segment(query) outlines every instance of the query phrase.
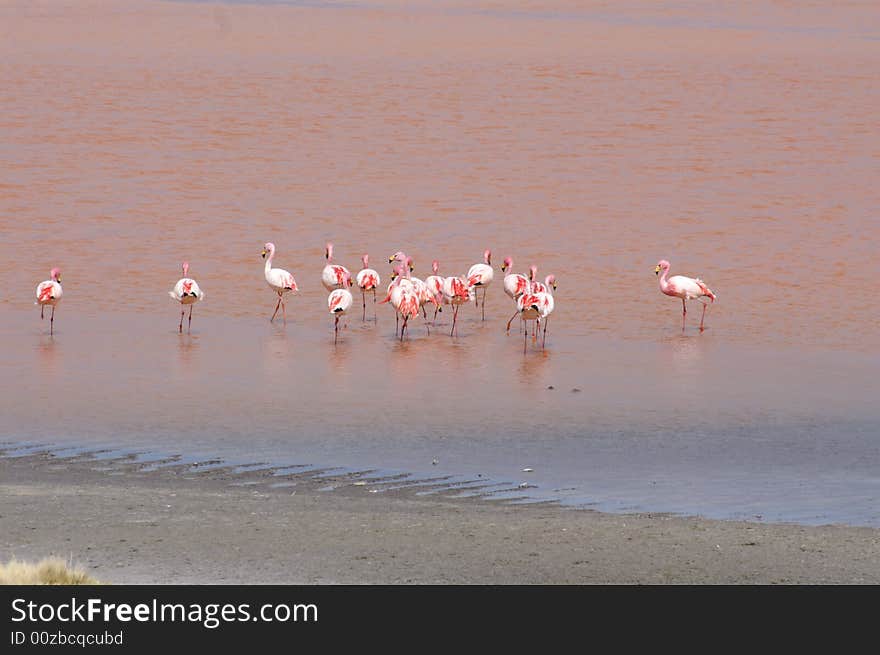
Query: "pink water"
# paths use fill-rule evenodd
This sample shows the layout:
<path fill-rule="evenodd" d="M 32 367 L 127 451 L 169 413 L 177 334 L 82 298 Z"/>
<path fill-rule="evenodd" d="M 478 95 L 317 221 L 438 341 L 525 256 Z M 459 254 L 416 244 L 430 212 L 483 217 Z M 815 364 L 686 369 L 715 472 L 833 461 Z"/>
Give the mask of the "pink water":
<path fill-rule="evenodd" d="M 740 3 L 728 8 L 703 3 L 419 2 L 316 6 L 139 2 L 0 3 L 0 167 L 0 360 L 3 376 L 0 440 L 30 442 L 387 470 L 530 482 L 530 494 L 611 509 L 636 508 L 818 522 L 835 520 L 880 525 L 877 384 L 880 313 L 872 300 L 878 268 L 880 13 L 874 3 Z M 514 308 L 497 281 L 489 290 L 486 323 L 465 306 L 460 338 L 449 339 L 447 312 L 429 337 L 417 322 L 407 343 L 394 340 L 391 309 L 380 305 L 376 324 L 352 315 L 336 348 L 320 279 L 325 241 L 334 240 L 337 260 L 356 270 L 363 251 L 386 276 L 388 255 L 401 248 L 415 257 L 417 275 L 427 275 L 433 258 L 447 275 L 463 273 L 489 247 L 496 265 L 509 254 L 520 272 L 533 263 L 560 281 L 545 352 L 502 330 Z M 652 269 L 661 257 L 672 261 L 672 272 L 702 277 L 719 296 L 700 335 L 696 305 L 683 336 L 679 301 L 661 295 Z M 276 264 L 292 271 L 300 285 L 287 327 L 267 323 L 275 302 L 262 277 L 261 245 L 270 239 L 279 247 Z M 208 297 L 195 307 L 192 336 L 176 334 L 178 310 L 167 295 L 185 258 Z M 33 289 L 54 265 L 62 268 L 65 294 L 52 340 L 33 303 Z"/>

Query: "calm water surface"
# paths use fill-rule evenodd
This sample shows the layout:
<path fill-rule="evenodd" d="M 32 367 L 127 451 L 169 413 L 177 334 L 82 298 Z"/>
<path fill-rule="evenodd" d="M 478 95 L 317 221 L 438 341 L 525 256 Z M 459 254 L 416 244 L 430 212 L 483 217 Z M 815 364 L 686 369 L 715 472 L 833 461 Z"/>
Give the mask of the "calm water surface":
<path fill-rule="evenodd" d="M 879 310 L 872 300 L 878 274 L 880 31 L 874 4 L 814 3 L 797 11 L 775 3 L 743 3 L 728 9 L 696 3 L 497 3 L 164 3 L 135 1 L 116 5 L 0 3 L 0 83 L 11 92 L 0 105 L 0 441 L 223 458 L 242 463 L 302 464 L 487 479 L 512 494 L 610 510 L 672 511 L 718 517 L 880 526 Z M 460 338 L 450 339 L 448 312 L 428 336 L 419 321 L 405 344 L 394 340 L 393 314 L 382 304 L 373 322 L 352 314 L 336 348 L 320 279 L 325 241 L 335 241 L 337 261 L 357 270 L 362 252 L 387 276 L 387 256 L 400 248 L 415 256 L 416 275 L 427 275 L 434 258 L 446 274 L 460 274 L 491 247 L 495 264 L 511 255 L 519 272 L 534 263 L 560 280 L 545 352 L 502 330 L 513 309 L 497 281 L 489 290 L 486 323 L 465 306 Z M 652 268 L 660 257 L 672 261 L 672 272 L 703 277 L 719 296 L 700 335 L 695 305 L 682 335 L 679 301 L 660 295 Z M 291 300 L 288 326 L 267 323 L 275 302 L 262 277 L 261 246 L 267 240 L 278 245 L 276 264 L 294 272 L 302 292 Z M 178 308 L 167 296 L 185 258 L 208 297 L 194 309 L 193 335 L 177 335 Z M 31 297 L 52 266 L 62 267 L 65 293 L 52 339 Z"/>

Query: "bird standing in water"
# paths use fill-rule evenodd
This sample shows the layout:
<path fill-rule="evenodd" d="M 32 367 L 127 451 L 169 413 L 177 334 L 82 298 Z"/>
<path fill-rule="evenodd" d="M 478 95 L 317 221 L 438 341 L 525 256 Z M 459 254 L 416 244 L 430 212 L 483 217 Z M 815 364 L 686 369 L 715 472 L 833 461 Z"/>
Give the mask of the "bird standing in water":
<path fill-rule="evenodd" d="M 375 270 L 369 267 L 369 261 L 368 254 L 364 254 L 362 257 L 363 268 L 358 273 L 356 277 L 356 283 L 362 292 L 363 308 L 363 313 L 362 320 L 365 320 L 365 296 L 366 292 L 372 290 L 374 306 L 376 301 L 376 290 L 381 282 L 380 274 Z M 374 319 L 376 318 L 374 310 Z"/>
<path fill-rule="evenodd" d="M 655 266 L 655 274 L 660 276 L 659 283 L 661 292 L 670 296 L 681 298 L 683 310 L 682 319 L 682 331 L 685 331 L 685 318 L 687 313 L 686 300 L 698 300 L 704 305 L 699 328 L 700 332 L 704 331 L 704 321 L 707 305 L 701 298 L 708 297 L 712 303 L 717 298 L 712 291 L 700 278 L 692 278 L 680 275 L 673 276 L 666 279 L 671 264 L 666 260 L 662 260 Z"/>
<path fill-rule="evenodd" d="M 170 297 L 178 302 L 182 305 L 180 322 L 179 327 L 179 333 L 182 333 L 182 326 L 186 305 L 190 306 L 188 322 L 188 331 L 191 331 L 192 309 L 194 304 L 200 300 L 204 299 L 205 295 L 195 280 L 188 277 L 189 264 L 186 261 L 182 263 L 182 273 L 183 277 L 177 281 L 173 290 L 168 292 Z"/>
<path fill-rule="evenodd" d="M 50 274 L 50 279 L 39 283 L 36 289 L 36 304 L 41 305 L 41 321 L 44 317 L 44 309 L 46 305 L 52 306 L 52 310 L 50 318 L 50 335 L 54 334 L 54 318 L 55 308 L 62 298 L 61 275 L 61 270 L 56 267 L 51 269 Z"/>
<path fill-rule="evenodd" d="M 288 270 L 277 268 L 272 268 L 271 264 L 275 254 L 275 245 L 268 241 L 264 246 L 262 253 L 262 257 L 266 259 L 264 270 L 264 274 L 267 284 L 278 294 L 278 301 L 270 321 L 271 323 L 277 314 L 279 307 L 282 309 L 283 317 L 286 326 L 286 311 L 283 294 L 290 292 L 296 293 L 298 288 L 295 280 L 292 274 Z"/>
<path fill-rule="evenodd" d="M 491 263 L 491 252 L 488 248 L 484 252 L 484 262 L 471 266 L 466 277 L 468 288 L 483 287 L 482 304 L 482 320 L 485 320 L 485 303 L 487 288 L 493 280 L 494 276 L 494 272 Z M 476 290 L 474 299 L 477 304 Z"/>
<path fill-rule="evenodd" d="M 332 290 L 328 297 L 328 310 L 335 317 L 334 328 L 334 344 L 336 344 L 338 339 L 339 326 L 338 326 L 340 318 L 349 310 L 353 302 L 353 297 L 347 287 L 351 286 L 350 276 L 347 272 L 344 276 L 342 288 Z"/>

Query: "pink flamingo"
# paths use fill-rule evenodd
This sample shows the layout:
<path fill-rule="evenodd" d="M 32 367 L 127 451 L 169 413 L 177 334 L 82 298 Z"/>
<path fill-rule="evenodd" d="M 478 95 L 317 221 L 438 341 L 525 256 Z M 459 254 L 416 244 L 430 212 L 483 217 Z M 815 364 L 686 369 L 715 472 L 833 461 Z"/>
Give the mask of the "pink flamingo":
<path fill-rule="evenodd" d="M 443 284 L 442 293 L 447 302 L 453 305 L 453 321 L 450 336 L 457 335 L 456 323 L 459 306 L 470 301 L 470 291 L 464 278 L 458 277 L 445 277 Z"/>
<path fill-rule="evenodd" d="M 517 301 L 520 296 L 531 288 L 531 284 L 538 268 L 534 265 L 530 267 L 530 277 L 519 274 L 511 273 L 504 276 L 503 283 L 505 293 L 515 302 Z M 512 269 L 513 261 L 512 257 L 506 257 L 501 268 L 502 272 Z M 510 326 L 514 318 L 519 314 L 518 308 L 510 318 L 506 326 L 506 332 L 509 333 Z"/>
<path fill-rule="evenodd" d="M 398 265 L 395 269 L 395 277 L 389 289 L 389 294 L 381 303 L 390 302 L 395 307 L 396 315 L 403 318 L 403 323 L 400 329 L 400 339 L 403 340 L 409 319 L 418 315 L 419 311 L 419 300 L 411 281 L 406 276 L 406 268 L 402 265 Z"/>
<path fill-rule="evenodd" d="M 447 302 L 443 296 L 442 290 L 444 278 L 439 275 L 439 262 L 435 259 L 432 263 L 432 275 L 427 276 L 424 281 L 430 292 L 434 295 L 435 301 L 435 309 L 434 316 L 432 320 L 436 322 L 437 312 L 442 311 L 441 304 Z"/>
<path fill-rule="evenodd" d="M 333 253 L 333 244 L 328 242 L 325 249 L 325 256 L 327 263 L 323 269 L 322 274 L 322 283 L 329 292 L 335 289 L 344 288 L 345 284 L 351 285 L 351 275 L 347 268 L 341 265 L 332 263 Z M 347 278 L 348 282 L 344 282 Z"/>
<path fill-rule="evenodd" d="M 476 264 L 470 267 L 466 277 L 468 286 L 471 287 L 483 287 L 482 316 L 482 320 L 485 320 L 485 304 L 487 288 L 491 283 L 494 277 L 494 272 L 491 263 L 491 251 L 487 249 L 483 252 L 484 262 Z M 477 303 L 477 299 L 475 294 L 475 303 Z"/>
<path fill-rule="evenodd" d="M 412 283 L 417 296 L 419 300 L 419 305 L 425 320 L 426 331 L 430 334 L 430 330 L 427 321 L 427 317 L 425 305 L 429 303 L 434 303 L 436 308 L 439 302 L 424 280 L 413 276 L 407 272 L 407 277 Z M 406 257 L 405 263 L 410 272 L 414 271 L 414 265 L 411 257 Z"/>
<path fill-rule="evenodd" d="M 168 292 L 170 297 L 180 303 L 182 307 L 179 328 L 179 333 L 182 333 L 182 326 L 186 305 L 190 306 L 188 322 L 188 331 L 191 331 L 191 324 L 193 305 L 198 301 L 204 299 L 205 294 L 200 288 L 196 281 L 188 277 L 189 263 L 185 261 L 182 264 L 182 273 L 183 277 L 177 281 L 172 291 Z"/>
<path fill-rule="evenodd" d="M 278 294 L 278 301 L 270 321 L 271 323 L 277 314 L 279 307 L 282 309 L 283 317 L 286 326 L 286 311 L 283 294 L 289 292 L 296 293 L 298 289 L 296 282 L 292 274 L 286 270 L 278 268 L 272 268 L 271 264 L 275 254 L 275 245 L 268 241 L 264 246 L 261 257 L 266 258 L 264 273 L 267 284 Z"/>
<path fill-rule="evenodd" d="M 389 256 L 389 263 L 392 263 L 396 261 L 402 264 L 408 265 L 410 273 L 414 270 L 414 266 L 412 258 L 407 256 L 404 252 L 400 251 L 396 251 L 393 255 Z"/>
<path fill-rule="evenodd" d="M 533 341 L 537 341 L 537 334 L 541 320 L 545 321 L 543 330 L 542 349 L 544 349 L 546 342 L 546 333 L 547 319 L 554 309 L 555 305 L 554 299 L 551 293 L 538 291 L 540 292 L 525 292 L 517 299 L 517 305 L 520 316 L 523 321 L 535 321 L 535 326 L 533 330 Z M 524 338 L 524 354 L 527 349 L 528 326 L 526 327 Z"/>
<path fill-rule="evenodd" d="M 375 306 L 376 298 L 376 289 L 382 281 L 377 271 L 369 267 L 368 260 L 368 254 L 363 254 L 362 259 L 363 269 L 356 275 L 356 284 L 362 290 L 363 310 L 362 320 L 365 320 L 365 292 L 372 290 L 373 294 L 373 301 Z M 374 320 L 375 318 L 375 307 L 374 309 Z"/>
<path fill-rule="evenodd" d="M 677 275 L 666 279 L 671 264 L 666 260 L 661 260 L 655 268 L 655 274 L 659 275 L 662 271 L 659 281 L 660 289 L 665 295 L 681 298 L 683 310 L 682 319 L 682 331 L 685 331 L 686 301 L 696 299 L 704 305 L 699 330 L 704 332 L 704 319 L 708 303 L 700 299 L 707 296 L 713 304 L 717 297 L 701 279 Z"/>
<path fill-rule="evenodd" d="M 61 275 L 60 268 L 55 267 L 50 270 L 50 279 L 40 282 L 36 288 L 36 304 L 41 305 L 41 321 L 44 317 L 44 309 L 46 305 L 50 305 L 52 309 L 50 320 L 50 335 L 54 334 L 54 318 L 55 308 L 62 298 Z"/>
<path fill-rule="evenodd" d="M 338 325 L 340 319 L 350 308 L 353 302 L 353 296 L 346 287 L 351 287 L 350 275 L 346 273 L 343 280 L 343 288 L 335 289 L 331 291 L 328 297 L 328 310 L 335 317 L 334 328 L 334 344 L 337 344 L 339 328 Z"/>
<path fill-rule="evenodd" d="M 530 289 L 532 293 L 539 293 L 537 292 L 549 293 L 551 290 L 556 291 L 556 280 L 555 275 L 550 274 L 545 277 L 544 282 L 532 280 Z"/>

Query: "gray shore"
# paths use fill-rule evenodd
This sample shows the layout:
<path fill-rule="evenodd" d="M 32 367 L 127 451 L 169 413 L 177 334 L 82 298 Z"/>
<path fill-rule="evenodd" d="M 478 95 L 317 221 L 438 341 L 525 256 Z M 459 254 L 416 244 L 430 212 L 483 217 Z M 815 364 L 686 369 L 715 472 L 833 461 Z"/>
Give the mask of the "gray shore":
<path fill-rule="evenodd" d="M 78 564 L 104 583 L 144 584 L 672 584 L 880 584 L 880 529 L 839 526 L 806 526 L 710 520 L 654 514 L 619 515 L 547 505 L 518 506 L 480 499 L 452 498 L 449 494 L 417 495 L 412 488 L 369 493 L 382 485 L 301 474 L 279 478 L 266 471 L 236 472 L 229 467 L 197 472 L 189 467 L 167 466 L 148 471 L 132 461 L 59 458 L 46 453 L 0 459 L 0 558 L 33 560 L 54 554 Z M 333 491 L 320 491 L 330 483 L 338 487 Z"/>

